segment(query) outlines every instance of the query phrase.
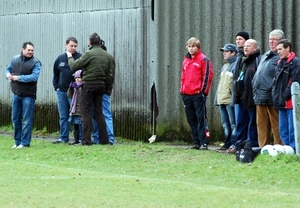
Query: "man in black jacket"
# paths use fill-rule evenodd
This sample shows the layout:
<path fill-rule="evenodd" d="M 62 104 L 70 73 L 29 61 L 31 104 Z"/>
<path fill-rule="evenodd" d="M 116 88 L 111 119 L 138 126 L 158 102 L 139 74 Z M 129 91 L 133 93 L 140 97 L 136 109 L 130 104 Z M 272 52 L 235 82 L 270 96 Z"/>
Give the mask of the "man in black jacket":
<path fill-rule="evenodd" d="M 253 39 L 248 39 L 245 43 L 244 48 L 244 52 L 246 57 L 242 57 L 242 65 L 237 81 L 240 87 L 239 86 L 238 90 L 236 86 L 236 93 L 241 95 L 237 104 L 240 111 L 245 109 L 246 113 L 240 114 L 236 114 L 236 119 L 237 119 L 236 123 L 237 133 L 236 132 L 237 141 L 242 142 L 242 141 L 249 140 L 253 148 L 258 146 L 257 134 L 256 117 L 256 111 L 254 102 L 253 97 L 252 86 L 251 82 L 258 66 L 260 59 L 260 51 L 258 48 L 257 42 Z M 230 153 L 236 153 L 238 144 L 236 143 L 227 151 Z"/>
<path fill-rule="evenodd" d="M 293 107 L 291 95 L 291 86 L 293 82 L 300 82 L 300 60 L 292 50 L 292 46 L 291 42 L 285 39 L 283 39 L 278 42 L 277 47 L 277 51 L 279 55 L 280 61 L 277 66 L 275 70 L 276 72 L 272 88 L 273 104 L 275 108 L 279 109 L 279 130 L 281 139 L 284 145 L 290 145 L 295 151 L 294 121 L 293 123 Z"/>

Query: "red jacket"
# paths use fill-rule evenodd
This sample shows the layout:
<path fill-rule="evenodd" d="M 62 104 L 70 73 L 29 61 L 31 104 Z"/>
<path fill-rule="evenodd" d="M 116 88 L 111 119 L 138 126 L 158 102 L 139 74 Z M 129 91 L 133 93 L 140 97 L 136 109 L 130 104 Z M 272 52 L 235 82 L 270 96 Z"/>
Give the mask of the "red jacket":
<path fill-rule="evenodd" d="M 195 55 L 193 59 L 189 53 L 184 57 L 184 60 L 182 64 L 182 68 L 181 81 L 180 92 L 181 94 L 192 95 L 203 93 L 204 95 L 208 95 L 212 81 L 213 75 L 213 67 L 211 61 L 199 50 Z"/>

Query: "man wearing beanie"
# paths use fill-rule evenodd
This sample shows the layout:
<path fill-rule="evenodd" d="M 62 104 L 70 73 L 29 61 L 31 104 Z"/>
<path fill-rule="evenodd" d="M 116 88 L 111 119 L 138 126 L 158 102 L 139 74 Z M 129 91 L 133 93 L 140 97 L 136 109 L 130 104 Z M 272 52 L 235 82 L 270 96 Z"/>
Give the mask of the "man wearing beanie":
<path fill-rule="evenodd" d="M 231 144 L 233 144 L 227 150 L 227 152 L 235 154 L 236 150 L 236 149 L 234 145 L 239 137 L 237 136 L 242 133 L 246 123 L 243 120 L 243 118 L 247 118 L 248 114 L 249 113 L 245 110 L 244 109 L 241 100 L 242 102 L 242 94 L 238 93 L 235 84 L 239 76 L 243 66 L 242 58 L 245 57 L 244 51 L 244 44 L 250 37 L 247 31 L 240 31 L 235 35 L 236 45 L 238 49 L 236 64 L 236 68 L 233 73 L 233 83 L 232 98 L 232 102 L 231 104 L 235 106 L 236 126 L 236 137 L 232 137 Z"/>

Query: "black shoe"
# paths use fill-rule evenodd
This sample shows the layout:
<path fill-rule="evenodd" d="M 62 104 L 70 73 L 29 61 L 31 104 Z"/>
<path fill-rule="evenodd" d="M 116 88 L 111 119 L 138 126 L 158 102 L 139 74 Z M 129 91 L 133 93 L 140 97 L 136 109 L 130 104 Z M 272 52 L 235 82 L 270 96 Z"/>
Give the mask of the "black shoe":
<path fill-rule="evenodd" d="M 69 143 L 69 145 L 73 145 L 80 144 L 80 142 L 79 141 L 75 141 L 71 143 Z"/>
<path fill-rule="evenodd" d="M 208 150 L 208 145 L 206 144 L 202 144 L 199 148 L 199 150 Z"/>
<path fill-rule="evenodd" d="M 90 143 L 83 143 L 85 144 L 81 143 L 81 145 L 86 146 L 91 146 L 96 144 L 92 142 Z"/>
<path fill-rule="evenodd" d="M 193 144 L 190 148 L 191 149 L 197 149 L 197 150 L 201 147 L 197 144 Z"/>

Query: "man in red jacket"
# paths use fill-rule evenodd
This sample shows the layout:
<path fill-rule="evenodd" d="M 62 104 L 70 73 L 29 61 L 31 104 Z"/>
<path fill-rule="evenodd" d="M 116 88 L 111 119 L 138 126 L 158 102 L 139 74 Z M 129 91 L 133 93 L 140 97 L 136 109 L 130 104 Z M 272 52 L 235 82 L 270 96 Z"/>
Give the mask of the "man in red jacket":
<path fill-rule="evenodd" d="M 202 52 L 200 48 L 200 42 L 197 38 L 193 37 L 187 41 L 186 45 L 188 52 L 185 56 L 182 65 L 182 69 L 180 91 L 184 105 L 188 123 L 189 123 L 192 133 L 193 140 L 193 144 L 192 149 L 207 150 L 209 141 L 205 136 L 205 98 L 209 92 L 213 76 L 213 67 L 211 61 Z"/>

